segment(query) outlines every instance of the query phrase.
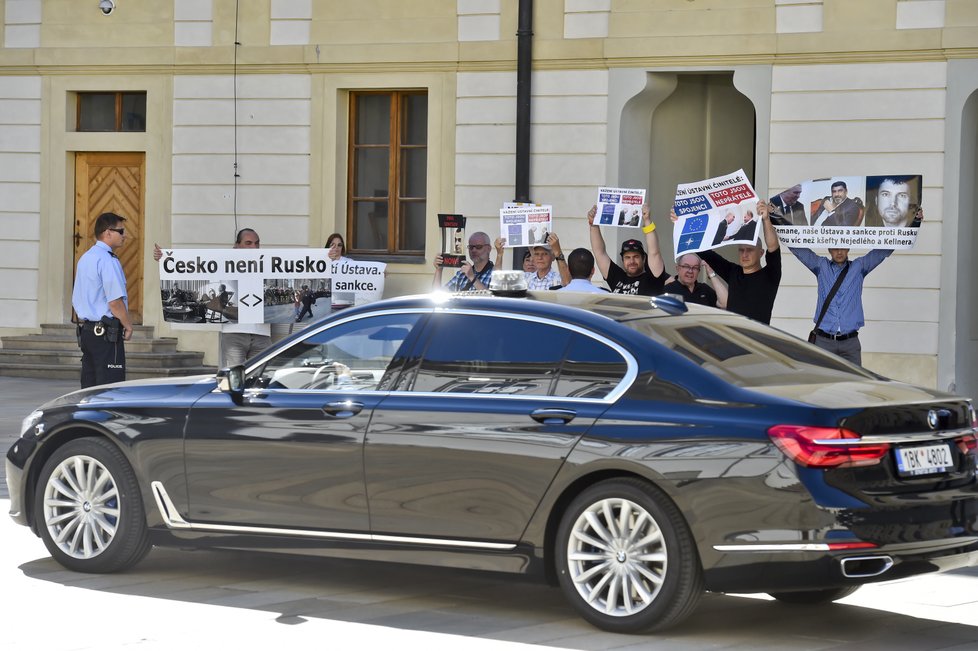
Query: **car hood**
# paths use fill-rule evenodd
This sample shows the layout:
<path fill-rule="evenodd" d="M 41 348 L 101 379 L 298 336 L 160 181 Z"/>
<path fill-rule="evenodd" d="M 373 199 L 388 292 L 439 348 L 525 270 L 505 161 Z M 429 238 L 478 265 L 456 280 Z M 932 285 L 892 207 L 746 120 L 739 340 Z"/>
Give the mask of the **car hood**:
<path fill-rule="evenodd" d="M 64 406 L 100 403 L 139 402 L 153 402 L 163 400 L 192 400 L 213 390 L 218 385 L 215 374 L 135 380 L 81 389 L 50 400 L 38 409 L 51 409 Z"/>

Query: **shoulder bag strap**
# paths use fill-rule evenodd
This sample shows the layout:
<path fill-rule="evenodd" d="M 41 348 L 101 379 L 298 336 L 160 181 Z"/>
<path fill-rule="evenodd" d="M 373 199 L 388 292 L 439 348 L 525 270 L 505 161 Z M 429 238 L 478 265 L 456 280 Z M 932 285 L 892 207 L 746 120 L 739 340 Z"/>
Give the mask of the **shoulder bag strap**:
<path fill-rule="evenodd" d="M 838 290 L 849 269 L 851 261 L 847 261 L 845 266 L 827 295 L 815 325 L 815 329 L 818 329 L 827 311 L 828 307 Z"/>

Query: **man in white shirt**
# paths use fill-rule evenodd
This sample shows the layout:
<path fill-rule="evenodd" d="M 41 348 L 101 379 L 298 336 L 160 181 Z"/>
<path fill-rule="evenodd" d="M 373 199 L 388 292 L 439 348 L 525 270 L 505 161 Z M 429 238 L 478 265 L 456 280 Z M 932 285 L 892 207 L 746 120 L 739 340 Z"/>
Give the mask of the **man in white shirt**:
<path fill-rule="evenodd" d="M 595 270 L 595 260 L 593 254 L 585 248 L 576 248 L 567 257 L 567 265 L 571 279 L 569 283 L 562 287 L 560 291 L 573 291 L 593 293 L 607 293 L 606 291 L 592 284 L 590 280 Z"/>

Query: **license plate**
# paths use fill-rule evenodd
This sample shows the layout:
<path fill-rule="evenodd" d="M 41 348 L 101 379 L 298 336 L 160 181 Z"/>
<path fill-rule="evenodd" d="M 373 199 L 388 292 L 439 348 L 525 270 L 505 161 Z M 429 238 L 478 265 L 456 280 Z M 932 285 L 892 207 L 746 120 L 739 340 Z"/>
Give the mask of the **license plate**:
<path fill-rule="evenodd" d="M 953 467 L 950 447 L 947 443 L 920 447 L 895 449 L 898 474 L 904 477 L 940 473 L 945 472 Z"/>

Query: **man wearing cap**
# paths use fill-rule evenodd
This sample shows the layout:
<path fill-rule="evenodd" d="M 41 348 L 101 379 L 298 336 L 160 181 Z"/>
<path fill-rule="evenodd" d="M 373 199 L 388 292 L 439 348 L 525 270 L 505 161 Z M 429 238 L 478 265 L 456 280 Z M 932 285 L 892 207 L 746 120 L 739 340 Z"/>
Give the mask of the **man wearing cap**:
<path fill-rule="evenodd" d="M 652 221 L 647 205 L 642 205 L 642 227 L 648 249 L 648 255 L 640 240 L 630 239 L 623 242 L 620 251 L 622 267 L 615 263 L 607 253 L 605 242 L 598 225 L 594 223 L 597 207 L 593 206 L 588 212 L 588 219 L 592 251 L 599 270 L 607 282 L 612 293 L 654 296 L 662 293 L 664 285 L 668 277 L 660 251 L 657 237 L 654 233 L 655 225 Z"/>
<path fill-rule="evenodd" d="M 548 234 L 546 243 L 531 245 L 530 249 L 534 270 L 525 274 L 528 290 L 547 290 L 562 287 L 565 283 L 564 274 L 569 278 L 565 258 L 560 248 L 559 239 L 553 232 Z M 553 260 L 557 260 L 560 273 L 553 269 Z"/>

